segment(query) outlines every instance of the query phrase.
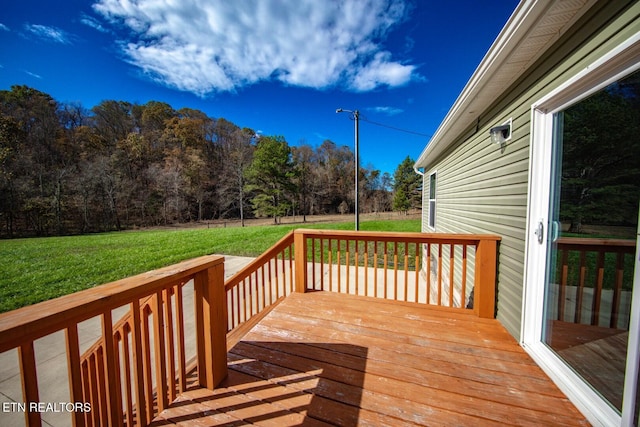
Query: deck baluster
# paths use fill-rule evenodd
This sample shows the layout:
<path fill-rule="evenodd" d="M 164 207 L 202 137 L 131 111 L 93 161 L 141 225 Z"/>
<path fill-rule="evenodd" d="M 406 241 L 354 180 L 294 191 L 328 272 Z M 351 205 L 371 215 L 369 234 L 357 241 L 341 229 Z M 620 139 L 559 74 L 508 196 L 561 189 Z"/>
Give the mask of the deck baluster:
<path fill-rule="evenodd" d="M 165 351 L 165 332 L 164 334 L 165 323 L 162 304 L 162 292 L 160 289 L 155 295 L 153 302 L 153 337 L 155 361 L 155 369 L 156 399 L 159 413 L 167 407 L 168 402 L 167 397 L 168 393 L 166 357 L 164 353 Z"/>
<path fill-rule="evenodd" d="M 33 341 L 28 341 L 20 346 L 18 349 L 22 382 L 23 395 L 25 399 L 25 402 L 38 402 L 39 400 L 38 385 L 36 373 L 37 374 Z M 39 411 L 25 411 L 25 418 L 28 425 L 41 425 L 41 417 Z"/>
<path fill-rule="evenodd" d="M 70 398 L 69 402 L 83 402 L 82 389 L 82 376 L 80 358 L 79 340 L 77 324 L 72 324 L 65 329 L 65 337 L 67 352 L 67 358 Z M 84 421 L 84 416 L 82 412 L 78 411 L 72 413 L 72 423 L 75 425 L 82 425 Z"/>

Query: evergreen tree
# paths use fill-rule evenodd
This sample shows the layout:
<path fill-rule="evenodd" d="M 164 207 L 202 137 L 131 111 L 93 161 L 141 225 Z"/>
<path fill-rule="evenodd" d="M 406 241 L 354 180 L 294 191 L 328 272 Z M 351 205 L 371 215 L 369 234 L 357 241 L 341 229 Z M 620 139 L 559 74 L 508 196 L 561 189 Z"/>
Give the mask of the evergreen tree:
<path fill-rule="evenodd" d="M 637 161 L 640 157 L 640 71 L 620 81 L 569 108 L 563 112 L 563 126 L 562 181 L 560 219 L 569 222 L 571 232 L 582 232 L 582 224 L 620 225 L 633 226 L 637 223 L 637 204 L 640 197 L 640 165 Z"/>
<path fill-rule="evenodd" d="M 393 211 L 399 211 L 406 212 L 410 209 L 420 207 L 421 203 L 421 187 L 422 181 L 420 175 L 416 174 L 413 168 L 415 161 L 407 156 L 396 169 L 394 173 L 394 180 L 393 187 L 394 191 L 393 204 Z"/>
<path fill-rule="evenodd" d="M 293 181 L 295 170 L 290 147 L 282 135 L 272 137 L 262 137 L 258 140 L 252 163 L 247 170 L 247 191 L 255 193 L 252 203 L 256 214 L 260 216 L 269 216 L 274 218 L 274 223 L 278 223 L 280 218 L 292 207 L 291 201 L 287 197 L 294 189 Z"/>

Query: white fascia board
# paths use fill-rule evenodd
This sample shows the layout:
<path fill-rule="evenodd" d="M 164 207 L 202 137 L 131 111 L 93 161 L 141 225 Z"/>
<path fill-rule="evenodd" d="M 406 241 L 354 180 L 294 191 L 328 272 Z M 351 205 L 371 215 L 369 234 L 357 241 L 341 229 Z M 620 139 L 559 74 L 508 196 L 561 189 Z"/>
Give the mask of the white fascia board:
<path fill-rule="evenodd" d="M 462 131 L 466 128 L 490 105 L 488 101 L 484 103 L 474 105 L 474 111 L 469 111 L 470 104 L 475 100 L 479 99 L 488 82 L 497 76 L 505 63 L 517 47 L 548 9 L 553 2 L 552 0 L 523 0 L 518 5 L 477 68 L 429 142 L 415 163 L 415 168 L 425 168 L 428 164 L 428 158 L 435 157 L 447 148 Z M 500 94 L 495 94 L 487 99 L 495 100 Z M 508 80 L 514 80 L 518 76 L 514 75 Z M 520 74 L 526 70 L 518 70 L 516 74 Z"/>

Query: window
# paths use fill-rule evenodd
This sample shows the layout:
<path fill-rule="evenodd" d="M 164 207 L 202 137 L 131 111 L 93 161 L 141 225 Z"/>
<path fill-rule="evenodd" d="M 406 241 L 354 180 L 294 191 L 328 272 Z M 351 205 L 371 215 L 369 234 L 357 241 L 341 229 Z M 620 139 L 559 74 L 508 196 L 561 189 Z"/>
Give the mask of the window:
<path fill-rule="evenodd" d="M 428 220 L 428 224 L 431 229 L 435 229 L 436 199 L 436 174 L 434 171 L 429 177 L 429 203 Z"/>

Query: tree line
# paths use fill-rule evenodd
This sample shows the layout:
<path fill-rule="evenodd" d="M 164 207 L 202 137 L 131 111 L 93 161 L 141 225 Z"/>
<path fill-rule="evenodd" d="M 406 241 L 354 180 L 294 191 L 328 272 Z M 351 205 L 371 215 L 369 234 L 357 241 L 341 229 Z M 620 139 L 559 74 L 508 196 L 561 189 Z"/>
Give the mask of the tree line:
<path fill-rule="evenodd" d="M 0 237 L 83 233 L 221 219 L 244 219 L 256 217 L 272 217 L 276 224 L 282 216 L 354 212 L 354 154 L 348 146 L 339 146 L 328 139 L 315 148 L 303 141 L 293 147 L 281 136 L 259 136 L 250 128 L 242 128 L 223 118 L 211 118 L 201 111 L 188 108 L 176 110 L 164 102 L 150 101 L 143 105 L 123 101 L 105 100 L 88 110 L 78 103 L 60 103 L 47 94 L 26 86 L 12 86 L 11 90 L 0 91 Z M 368 165 L 359 169 L 359 201 L 361 212 L 380 212 L 395 209 L 404 211 L 420 205 L 420 178 L 410 169 L 413 162 L 408 156 L 392 176 Z"/>

